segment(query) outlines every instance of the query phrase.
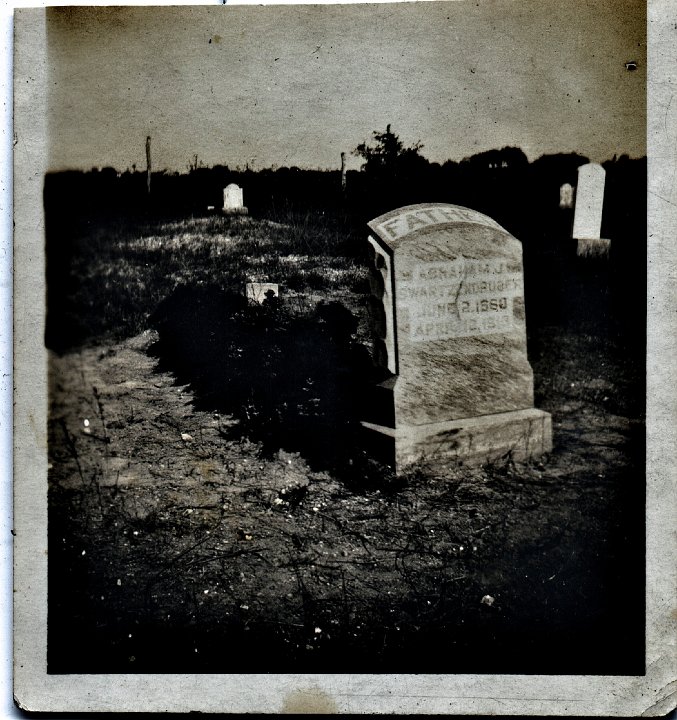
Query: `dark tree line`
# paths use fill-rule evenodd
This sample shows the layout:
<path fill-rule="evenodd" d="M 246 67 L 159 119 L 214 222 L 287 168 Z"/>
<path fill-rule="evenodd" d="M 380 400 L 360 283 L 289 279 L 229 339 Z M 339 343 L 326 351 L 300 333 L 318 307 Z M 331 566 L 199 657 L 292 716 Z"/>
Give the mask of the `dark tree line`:
<path fill-rule="evenodd" d="M 527 299 L 532 298 L 530 316 L 535 321 L 564 323 L 570 316 L 584 317 L 592 311 L 603 317 L 611 315 L 642 329 L 645 317 L 646 235 L 646 158 L 631 159 L 625 154 L 605 161 L 606 183 L 601 236 L 613 239 L 610 262 L 579 264 L 572 238 L 573 210 L 559 207 L 561 184 L 577 184 L 577 168 L 589 159 L 576 153 L 547 155 L 530 162 L 522 150 L 513 146 L 479 153 L 457 162 L 431 163 L 422 155 L 420 142 L 407 148 L 388 126 L 384 132 L 374 132 L 369 142 L 362 143 L 352 152 L 364 160 L 360 171 L 348 171 L 344 191 L 340 170 L 308 170 L 295 167 L 255 170 L 232 169 L 224 165 L 205 167 L 195 159 L 186 173 L 153 172 L 151 194 L 147 193 L 147 173 L 134 170 L 120 173 L 113 168 L 48 173 L 44 184 L 48 246 L 61 257 L 68 238 L 91 222 L 119 217 L 180 216 L 217 212 L 223 203 L 223 188 L 233 181 L 244 189 L 244 202 L 252 216 L 284 221 L 312 213 L 323 213 L 326 218 L 350 228 L 353 237 L 365 236 L 365 222 L 382 213 L 404 205 L 425 202 L 445 202 L 473 208 L 492 217 L 523 243 Z M 559 288 L 556 302 L 540 302 L 551 297 L 553 288 Z"/>
<path fill-rule="evenodd" d="M 153 172 L 152 193 L 148 195 L 146 173 L 138 171 L 119 172 L 109 167 L 100 170 L 55 172 L 47 174 L 45 184 L 45 204 L 48 215 L 69 217 L 146 214 L 167 214 L 206 213 L 209 206 L 219 209 L 223 203 L 223 188 L 232 181 L 243 187 L 245 204 L 253 215 L 267 216 L 287 210 L 337 212 L 347 214 L 361 222 L 403 205 L 421 202 L 448 202 L 467 206 L 490 215 L 517 236 L 551 234 L 559 202 L 559 188 L 565 181 L 575 186 L 578 166 L 589 160 L 577 154 L 545 155 L 530 163 L 521 150 L 509 147 L 477 154 L 460 162 L 430 163 L 416 151 L 398 154 L 395 162 L 369 157 L 361 171 L 348 171 L 346 193 L 342 192 L 340 170 L 307 170 L 294 167 L 258 170 L 232 170 L 226 166 L 196 167 L 185 173 Z M 646 188 L 646 159 L 633 160 L 623 155 L 603 163 L 607 173 L 604 221 L 610 233 L 625 228 L 628 221 L 636 216 L 643 225 L 641 210 Z"/>

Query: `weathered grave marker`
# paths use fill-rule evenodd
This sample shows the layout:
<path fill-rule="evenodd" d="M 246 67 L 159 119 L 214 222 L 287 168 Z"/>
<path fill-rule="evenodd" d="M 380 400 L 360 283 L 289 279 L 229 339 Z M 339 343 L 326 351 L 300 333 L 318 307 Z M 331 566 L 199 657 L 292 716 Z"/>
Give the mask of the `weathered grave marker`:
<path fill-rule="evenodd" d="M 377 218 L 368 224 L 375 235 L 368 237 L 375 254 L 372 313 L 375 336 L 375 359 L 393 375 L 375 387 L 364 423 L 372 448 L 399 471 L 420 460 L 433 462 L 494 460 L 509 454 L 518 460 L 551 450 L 551 415 L 533 408 L 533 374 L 527 358 L 521 243 L 490 218 L 472 210 L 447 204 L 423 204 L 404 207 Z"/>
<path fill-rule="evenodd" d="M 267 283 L 251 282 L 246 284 L 246 297 L 248 301 L 260 304 L 263 304 L 263 302 L 272 298 L 279 298 L 279 285 L 274 283 Z"/>
<path fill-rule="evenodd" d="M 577 240 L 577 252 L 578 256 L 607 255 L 610 247 L 610 240 L 600 238 L 604 196 L 605 176 L 606 172 L 601 165 L 594 163 L 589 163 L 579 167 L 573 230 L 573 238 Z"/>
<path fill-rule="evenodd" d="M 224 199 L 223 212 L 229 214 L 240 214 L 244 215 L 248 214 L 248 209 L 243 204 L 243 191 L 236 183 L 230 183 L 223 191 Z"/>
<path fill-rule="evenodd" d="M 573 208 L 574 202 L 574 190 L 572 185 L 568 183 L 564 183 L 560 188 L 560 196 L 559 207 L 563 209 L 568 209 Z"/>

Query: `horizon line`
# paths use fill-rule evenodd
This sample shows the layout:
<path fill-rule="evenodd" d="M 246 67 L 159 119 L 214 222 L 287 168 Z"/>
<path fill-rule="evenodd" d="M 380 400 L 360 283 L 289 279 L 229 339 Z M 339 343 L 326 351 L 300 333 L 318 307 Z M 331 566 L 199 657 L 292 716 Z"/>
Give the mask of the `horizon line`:
<path fill-rule="evenodd" d="M 305 165 L 279 165 L 275 163 L 271 165 L 254 169 L 247 164 L 244 168 L 239 165 L 232 167 L 227 164 L 216 163 L 191 169 L 178 170 L 166 167 L 151 171 L 151 174 L 189 175 L 196 170 L 212 170 L 218 168 L 224 168 L 231 172 L 246 172 L 257 173 L 268 171 L 290 170 L 294 169 L 307 172 L 341 172 L 340 166 L 334 167 L 324 167 Z M 109 168 L 115 170 L 118 175 L 127 174 L 146 174 L 147 170 L 137 168 L 133 170 L 129 167 L 122 170 L 113 165 L 93 165 L 89 168 L 64 166 L 57 168 L 48 168 L 44 174 L 54 174 L 72 172 L 99 172 Z M 459 165 L 472 159 L 493 152 L 500 152 L 506 149 L 522 149 L 516 146 L 507 146 L 487 150 L 456 160 L 432 161 L 422 156 L 430 166 L 435 165 L 442 167 L 449 163 Z M 642 160 L 647 158 L 646 152 L 642 155 L 634 156 L 627 152 L 620 152 L 599 162 L 588 159 L 589 162 L 601 165 L 614 162 L 624 157 L 630 160 Z M 544 153 L 532 160 L 528 158 L 527 153 L 522 150 L 527 158 L 528 166 L 546 157 L 577 155 L 581 157 L 588 158 L 585 154 L 572 150 L 553 153 Z M 363 168 L 355 169 L 347 169 L 347 173 L 364 172 Z"/>

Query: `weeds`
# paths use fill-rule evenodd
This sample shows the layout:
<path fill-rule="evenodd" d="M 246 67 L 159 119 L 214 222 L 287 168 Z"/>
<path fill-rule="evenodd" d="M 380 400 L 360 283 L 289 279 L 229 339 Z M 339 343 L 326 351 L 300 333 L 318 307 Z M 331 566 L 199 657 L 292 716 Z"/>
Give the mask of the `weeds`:
<path fill-rule="evenodd" d="M 243 294 L 245 282 L 266 280 L 280 283 L 285 290 L 353 297 L 353 304 L 360 302 L 356 295 L 366 290 L 366 277 L 354 229 L 336 220 L 307 214 L 303 217 L 284 215 L 291 223 L 257 222 L 250 219 L 217 215 L 168 221 L 140 221 L 136 223 L 108 220 L 87 227 L 84 232 L 64 238 L 69 229 L 52 232 L 48 238 L 48 312 L 47 345 L 61 352 L 74 345 L 120 339 L 138 334 L 146 327 L 149 312 L 181 285 L 216 285 Z"/>

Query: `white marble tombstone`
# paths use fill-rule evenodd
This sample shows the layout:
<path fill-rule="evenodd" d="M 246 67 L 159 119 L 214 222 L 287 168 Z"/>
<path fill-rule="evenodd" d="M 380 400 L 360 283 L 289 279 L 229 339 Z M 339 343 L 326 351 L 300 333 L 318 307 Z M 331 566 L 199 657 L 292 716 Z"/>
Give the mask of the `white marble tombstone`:
<path fill-rule="evenodd" d="M 607 255 L 609 250 L 610 240 L 601 238 L 601 230 L 605 180 L 606 172 L 601 165 L 594 163 L 589 163 L 578 167 L 578 184 L 576 192 L 576 197 L 573 232 L 573 238 L 578 241 L 577 252 L 579 256 L 598 255 Z"/>
<path fill-rule="evenodd" d="M 248 212 L 247 208 L 243 206 L 243 190 L 236 183 L 230 183 L 223 191 L 224 199 L 223 212 L 229 214 L 247 214 Z"/>
<path fill-rule="evenodd" d="M 573 208 L 574 198 L 574 190 L 572 185 L 568 183 L 564 183 L 560 188 L 560 196 L 559 207 L 563 209 Z"/>

